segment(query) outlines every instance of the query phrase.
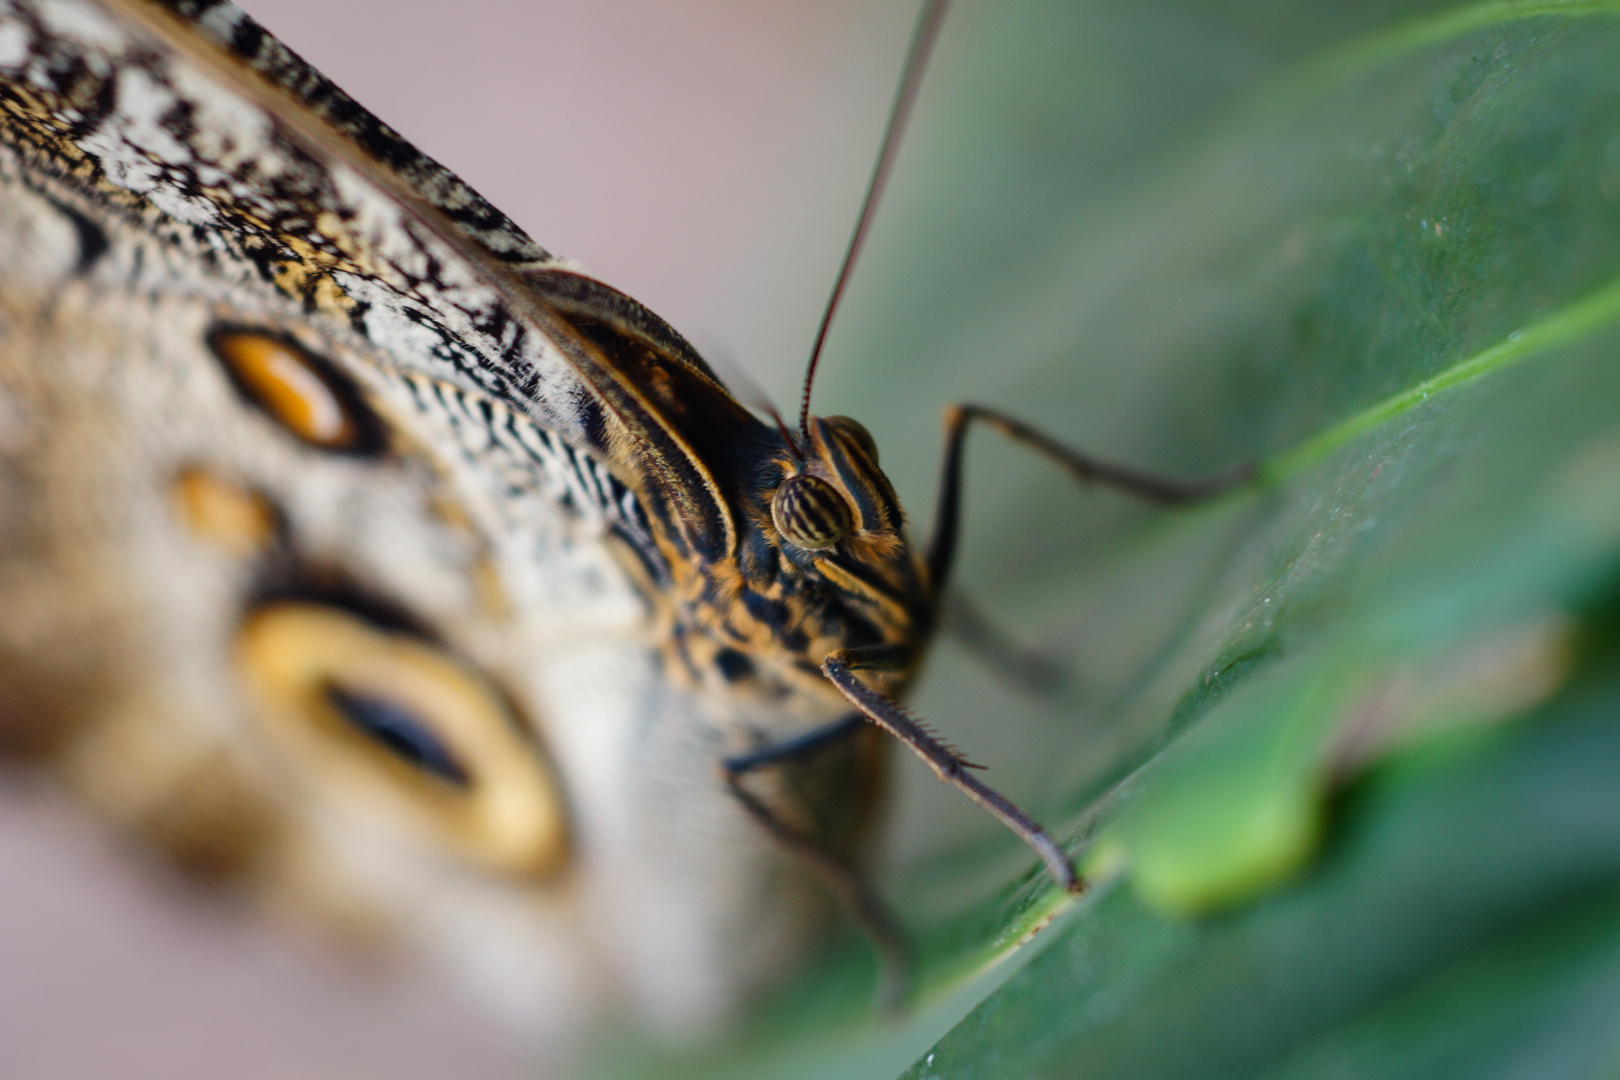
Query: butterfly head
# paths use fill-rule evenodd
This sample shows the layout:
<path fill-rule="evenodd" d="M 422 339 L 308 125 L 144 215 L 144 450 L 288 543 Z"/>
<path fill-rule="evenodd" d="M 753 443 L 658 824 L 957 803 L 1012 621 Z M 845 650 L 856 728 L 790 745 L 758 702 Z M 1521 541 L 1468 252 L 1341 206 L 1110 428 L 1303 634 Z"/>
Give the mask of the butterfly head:
<path fill-rule="evenodd" d="M 931 625 L 932 607 L 921 563 L 905 535 L 903 510 L 894 489 L 880 468 L 876 444 L 864 426 L 847 416 L 809 417 L 802 438 L 782 430 L 778 447 L 760 472 L 760 483 L 744 500 L 737 564 L 744 608 L 773 631 L 773 642 L 800 664 L 817 668 L 831 649 L 864 645 L 921 646 Z"/>

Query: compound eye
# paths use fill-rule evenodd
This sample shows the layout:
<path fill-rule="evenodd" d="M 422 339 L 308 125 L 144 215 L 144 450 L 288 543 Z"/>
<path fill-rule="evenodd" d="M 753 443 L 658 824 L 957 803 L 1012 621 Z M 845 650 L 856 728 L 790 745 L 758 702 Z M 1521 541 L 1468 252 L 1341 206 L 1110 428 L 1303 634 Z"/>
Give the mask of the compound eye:
<path fill-rule="evenodd" d="M 840 492 L 831 484 L 813 476 L 801 474 L 788 477 L 779 486 L 772 500 L 772 518 L 779 532 L 791 544 L 807 550 L 823 550 L 835 546 L 849 531 L 852 519 L 849 505 Z"/>
<path fill-rule="evenodd" d="M 834 415 L 822 418 L 822 422 L 848 433 L 860 446 L 874 465 L 879 463 L 878 448 L 870 432 L 859 422 L 850 417 L 841 415 Z"/>

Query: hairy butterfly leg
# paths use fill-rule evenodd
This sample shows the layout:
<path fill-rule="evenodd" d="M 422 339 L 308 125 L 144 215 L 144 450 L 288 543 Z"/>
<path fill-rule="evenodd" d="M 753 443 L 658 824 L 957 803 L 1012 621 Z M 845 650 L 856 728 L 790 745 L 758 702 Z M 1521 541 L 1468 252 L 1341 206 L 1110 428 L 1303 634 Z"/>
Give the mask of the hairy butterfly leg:
<path fill-rule="evenodd" d="M 1251 478 L 1256 470 L 1246 462 L 1204 479 L 1188 482 L 1164 479 L 1089 457 L 1059 443 L 1025 423 L 988 407 L 966 404 L 952 407 L 946 414 L 946 445 L 935 521 L 926 558 L 929 582 L 937 607 L 945 608 L 944 592 L 954 556 L 958 532 L 961 497 L 961 466 L 967 430 L 974 419 L 984 422 L 1057 463 L 1077 479 L 1099 483 L 1165 506 L 1190 503 L 1214 496 Z M 888 645 L 873 648 L 836 650 L 822 664 L 822 671 L 852 706 L 910 748 L 943 781 L 961 790 L 1015 833 L 1042 858 L 1054 879 L 1069 892 L 1084 888 L 1065 852 L 1052 836 L 1023 810 L 970 774 L 976 767 L 914 720 L 897 703 L 862 683 L 853 673 L 857 670 L 891 670 L 904 665 L 904 658 Z"/>
<path fill-rule="evenodd" d="M 1016 805 L 971 774 L 978 767 L 936 737 L 892 700 L 867 686 L 856 677 L 855 670 L 883 670 L 901 662 L 889 646 L 874 647 L 837 650 L 825 659 L 821 670 L 845 698 L 867 718 L 909 748 L 944 782 L 958 789 L 993 815 L 1039 855 L 1055 880 L 1065 891 L 1078 892 L 1084 887 L 1061 845 L 1036 821 Z"/>

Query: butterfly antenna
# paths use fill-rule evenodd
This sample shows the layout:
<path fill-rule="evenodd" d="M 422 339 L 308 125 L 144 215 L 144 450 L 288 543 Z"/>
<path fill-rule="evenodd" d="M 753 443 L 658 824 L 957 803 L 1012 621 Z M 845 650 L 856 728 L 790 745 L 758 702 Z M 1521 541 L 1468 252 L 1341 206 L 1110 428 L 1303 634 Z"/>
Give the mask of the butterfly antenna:
<path fill-rule="evenodd" d="M 776 427 L 781 435 L 785 446 L 795 459 L 803 461 L 804 453 L 799 440 L 794 437 L 780 412 L 772 403 L 766 402 L 762 408 L 774 422 Z"/>
<path fill-rule="evenodd" d="M 868 185 L 858 219 L 814 341 L 803 386 L 799 422 L 800 435 L 807 441 L 810 398 L 815 375 L 828 333 L 858 255 L 864 244 L 875 209 L 892 169 L 902 134 L 909 118 L 926 64 L 942 23 L 949 0 L 926 0 L 913 33 L 898 89 L 888 118 L 879 156 Z"/>

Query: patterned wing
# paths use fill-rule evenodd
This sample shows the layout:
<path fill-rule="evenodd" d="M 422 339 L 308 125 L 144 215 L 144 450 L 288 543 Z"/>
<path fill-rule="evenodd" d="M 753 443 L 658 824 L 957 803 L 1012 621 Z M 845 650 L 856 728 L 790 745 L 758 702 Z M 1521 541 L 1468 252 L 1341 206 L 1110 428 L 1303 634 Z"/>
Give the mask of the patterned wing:
<path fill-rule="evenodd" d="M 723 1012 L 743 989 L 777 967 L 817 905 L 803 883 L 714 783 L 728 719 L 695 692 L 669 684 L 649 597 L 660 559 L 635 492 L 602 461 L 602 419 L 570 361 L 568 331 L 522 282 L 559 264 L 462 183 L 404 142 L 227 3 L 4 0 L 0 15 L 0 740 L 51 765 L 106 813 L 196 868 L 376 928 L 469 973 L 529 1023 L 563 1031 L 608 992 L 628 993 L 655 1016 L 679 1025 Z"/>

